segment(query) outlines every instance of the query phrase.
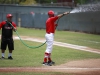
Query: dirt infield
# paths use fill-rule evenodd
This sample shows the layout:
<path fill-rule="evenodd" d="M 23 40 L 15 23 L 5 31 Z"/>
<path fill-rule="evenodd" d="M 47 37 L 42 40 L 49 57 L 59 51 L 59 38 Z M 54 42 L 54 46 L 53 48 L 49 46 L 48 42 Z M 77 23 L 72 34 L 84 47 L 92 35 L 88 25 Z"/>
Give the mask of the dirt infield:
<path fill-rule="evenodd" d="M 58 72 L 69 73 L 77 75 L 100 75 L 100 59 L 88 59 L 90 60 L 86 60 L 72 61 L 64 64 L 53 66 L 49 66 L 35 67 L 10 67 L 0 68 L 0 72 Z"/>

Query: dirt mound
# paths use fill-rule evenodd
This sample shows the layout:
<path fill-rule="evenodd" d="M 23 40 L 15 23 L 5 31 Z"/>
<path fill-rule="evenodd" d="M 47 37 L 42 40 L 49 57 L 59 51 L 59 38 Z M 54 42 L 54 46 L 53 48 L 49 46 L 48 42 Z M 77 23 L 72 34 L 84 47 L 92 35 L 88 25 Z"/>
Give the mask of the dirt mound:
<path fill-rule="evenodd" d="M 100 68 L 100 59 L 91 59 L 85 60 L 87 59 L 83 60 L 73 61 L 63 64 L 59 65 L 58 68 L 59 66 L 62 67 L 70 67 L 73 68 L 71 67 L 84 68 Z"/>

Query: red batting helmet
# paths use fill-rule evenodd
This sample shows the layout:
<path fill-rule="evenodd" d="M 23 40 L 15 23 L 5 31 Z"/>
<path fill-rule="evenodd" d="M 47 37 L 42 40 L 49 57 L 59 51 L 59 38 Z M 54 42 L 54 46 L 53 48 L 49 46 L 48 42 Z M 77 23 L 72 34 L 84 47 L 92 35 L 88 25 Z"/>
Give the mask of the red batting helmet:
<path fill-rule="evenodd" d="M 53 17 L 55 13 L 53 12 L 55 11 L 50 10 L 49 12 L 48 10 L 48 15 L 51 17 Z"/>
<path fill-rule="evenodd" d="M 5 17 L 9 18 L 13 17 L 12 14 L 7 14 L 7 16 Z"/>

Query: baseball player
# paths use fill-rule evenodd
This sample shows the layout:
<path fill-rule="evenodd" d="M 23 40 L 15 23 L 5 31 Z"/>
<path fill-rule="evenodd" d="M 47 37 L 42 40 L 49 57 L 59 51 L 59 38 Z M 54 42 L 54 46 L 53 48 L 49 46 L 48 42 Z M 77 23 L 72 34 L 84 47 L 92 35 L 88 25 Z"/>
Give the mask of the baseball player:
<path fill-rule="evenodd" d="M 0 24 L 0 30 L 2 28 L 1 41 L 1 49 L 2 55 L 1 59 L 4 59 L 5 58 L 4 55 L 7 45 L 8 45 L 9 52 L 8 57 L 8 59 L 13 59 L 12 56 L 12 50 L 14 50 L 14 46 L 13 35 L 13 30 L 16 30 L 16 25 L 13 21 L 12 23 L 12 16 L 13 18 L 12 14 L 8 14 L 6 15 L 7 21 L 2 21 Z M 9 24 L 11 23 L 14 27 L 13 27 Z"/>
<path fill-rule="evenodd" d="M 56 23 L 55 25 L 56 20 L 61 17 L 65 15 L 69 14 L 69 12 L 66 12 L 62 14 L 60 14 L 56 16 L 53 15 L 55 15 L 54 11 L 50 10 L 49 12 L 48 10 L 48 15 L 49 17 L 46 21 L 46 34 L 45 35 L 47 47 L 45 53 L 44 60 L 45 61 L 41 64 L 51 66 L 56 63 L 52 61 L 51 58 L 51 54 L 53 46 L 54 37 L 55 29 L 57 25 Z"/>

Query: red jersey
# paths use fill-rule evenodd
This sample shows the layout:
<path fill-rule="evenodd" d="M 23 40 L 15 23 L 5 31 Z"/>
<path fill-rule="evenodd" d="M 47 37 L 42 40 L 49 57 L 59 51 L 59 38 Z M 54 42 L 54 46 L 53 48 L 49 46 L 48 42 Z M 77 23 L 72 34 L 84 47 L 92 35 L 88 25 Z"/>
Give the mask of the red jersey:
<path fill-rule="evenodd" d="M 51 17 L 47 19 L 46 24 L 46 33 L 55 33 L 55 26 L 56 28 L 55 22 L 58 18 L 58 16 L 54 16 L 56 17 Z"/>
<path fill-rule="evenodd" d="M 12 30 L 13 32 L 13 27 L 8 23 L 6 22 L 8 21 L 4 21 L 0 23 L 0 30 L 2 27 L 2 37 L 8 38 L 12 37 L 13 33 Z M 15 28 L 16 26 L 16 25 L 13 21 L 12 24 Z"/>

